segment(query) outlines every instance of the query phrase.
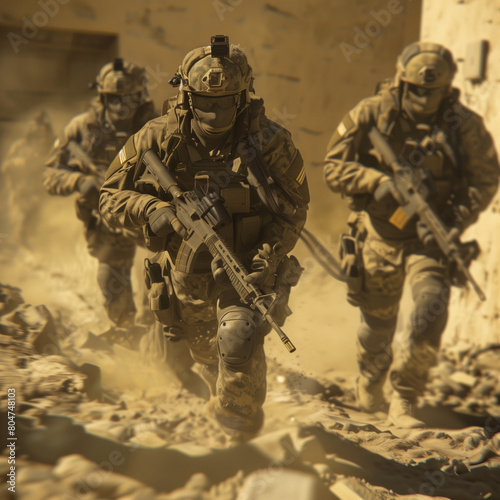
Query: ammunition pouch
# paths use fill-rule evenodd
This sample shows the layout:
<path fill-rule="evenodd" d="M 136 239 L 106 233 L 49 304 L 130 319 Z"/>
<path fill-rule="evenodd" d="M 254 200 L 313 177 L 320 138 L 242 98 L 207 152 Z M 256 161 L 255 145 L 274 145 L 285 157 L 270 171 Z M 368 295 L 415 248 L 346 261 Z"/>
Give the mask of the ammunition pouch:
<path fill-rule="evenodd" d="M 348 207 L 351 211 L 358 212 L 365 210 L 371 198 L 371 196 L 367 194 L 357 194 L 347 197 Z"/>
<path fill-rule="evenodd" d="M 150 228 L 149 224 L 145 224 L 142 228 L 142 232 L 144 237 L 145 244 L 148 249 L 155 253 L 163 251 L 167 248 L 169 235 L 165 236 L 158 236 L 152 232 L 151 228 Z"/>
<path fill-rule="evenodd" d="M 339 252 L 341 271 L 347 286 L 348 291 L 347 295 L 347 299 L 350 304 L 354 306 L 359 306 L 363 289 L 363 273 L 362 246 L 364 238 L 364 234 L 354 229 L 350 235 L 346 234 L 341 234 L 339 244 Z"/>
<path fill-rule="evenodd" d="M 144 273 L 146 286 L 148 290 L 148 296 L 150 308 L 159 322 L 165 326 L 171 326 L 176 318 L 175 309 L 175 296 L 168 270 L 164 273 L 162 267 L 159 263 L 152 263 L 149 259 L 145 259 L 145 266 Z"/>

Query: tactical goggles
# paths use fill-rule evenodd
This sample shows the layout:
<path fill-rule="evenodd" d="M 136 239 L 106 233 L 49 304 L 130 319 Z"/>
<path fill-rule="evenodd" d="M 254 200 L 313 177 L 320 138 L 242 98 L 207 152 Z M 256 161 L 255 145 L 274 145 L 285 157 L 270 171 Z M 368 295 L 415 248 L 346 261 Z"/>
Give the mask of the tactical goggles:
<path fill-rule="evenodd" d="M 240 99 L 240 94 L 234 94 L 222 96 L 210 96 L 191 93 L 192 104 L 194 108 L 207 112 L 211 110 L 215 107 L 222 110 L 229 109 L 233 107 L 238 107 Z"/>
<path fill-rule="evenodd" d="M 122 94 L 108 93 L 103 94 L 105 95 L 107 104 L 111 106 L 123 106 L 132 103 L 141 101 L 143 96 L 141 90 L 136 91 L 131 93 Z"/>
<path fill-rule="evenodd" d="M 442 86 L 430 88 L 410 83 L 408 83 L 408 91 L 415 95 L 419 97 L 432 97 L 437 96 L 441 94 L 444 94 L 447 88 Z"/>

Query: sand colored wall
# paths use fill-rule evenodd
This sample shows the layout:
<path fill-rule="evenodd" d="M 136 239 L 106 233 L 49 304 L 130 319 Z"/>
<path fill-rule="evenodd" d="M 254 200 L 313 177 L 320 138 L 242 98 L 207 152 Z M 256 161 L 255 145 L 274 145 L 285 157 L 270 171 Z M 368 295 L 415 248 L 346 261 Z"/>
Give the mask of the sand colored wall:
<path fill-rule="evenodd" d="M 500 0 L 442 0 L 438 1 L 424 0 L 423 4 L 421 38 L 442 43 L 451 49 L 458 63 L 458 72 L 454 83 L 462 92 L 462 101 L 483 116 L 487 127 L 493 136 L 498 150 L 500 150 Z M 485 213 L 481 215 L 479 222 L 468 231 L 464 239 L 476 238 L 480 242 L 483 252 L 478 262 L 473 264 L 471 270 L 487 294 L 487 301 L 481 304 L 472 291 L 457 292 L 453 294 L 450 319 L 445 337 L 445 342 L 454 342 L 462 340 L 483 345 L 492 342 L 500 342 L 500 295 L 498 271 L 500 267 L 500 254 L 498 250 L 500 245 L 500 198 L 497 194 L 496 199 Z M 488 40 L 489 48 L 486 70 L 486 78 L 483 82 L 474 84 L 466 79 L 464 73 L 468 45 L 479 40 Z"/>
<path fill-rule="evenodd" d="M 396 57 L 405 45 L 418 38 L 420 10 L 420 0 L 373 0 L 369 1 L 325 0 L 292 1 L 278 0 L 219 0 L 209 1 L 177 0 L 111 1 L 89 0 L 22 0 L 15 2 L 2 2 L 0 9 L 0 24 L 18 26 L 13 32 L 22 36 L 23 17 L 38 25 L 46 19 L 44 27 L 119 34 L 118 51 L 124 57 L 147 66 L 152 96 L 159 107 L 162 100 L 173 92 L 167 83 L 187 51 L 196 46 L 208 44 L 211 34 L 225 34 L 245 48 L 255 72 L 257 93 L 265 98 L 268 115 L 291 130 L 307 164 L 309 180 L 313 196 L 310 223 L 315 230 L 339 229 L 345 218 L 345 208 L 338 209 L 338 217 L 332 217 L 331 212 L 338 203 L 338 198 L 329 195 L 322 178 L 322 162 L 330 135 L 344 114 L 362 98 L 372 93 L 377 82 L 392 75 Z M 26 50 L 30 45 L 18 43 L 19 51 Z"/>

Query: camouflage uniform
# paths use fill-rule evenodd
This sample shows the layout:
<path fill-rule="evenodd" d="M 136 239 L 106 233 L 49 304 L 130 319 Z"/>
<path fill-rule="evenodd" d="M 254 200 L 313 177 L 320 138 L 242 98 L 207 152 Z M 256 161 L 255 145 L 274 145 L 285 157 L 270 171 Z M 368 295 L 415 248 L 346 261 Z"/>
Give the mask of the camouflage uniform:
<path fill-rule="evenodd" d="M 479 116 L 459 103 L 458 90 L 454 89 L 442 102 L 438 112 L 428 127 L 418 125 L 402 106 L 402 83 L 396 80 L 395 84 L 362 101 L 343 118 L 329 143 L 324 172 L 327 184 L 333 191 L 348 197 L 353 211 L 349 223 L 361 247 L 362 289 L 349 293 L 350 302 L 360 307 L 362 320 L 358 332 L 358 360 L 361 374 L 372 382 L 384 381 L 392 360 L 392 343 L 404 281 L 408 275 L 414 302 L 409 328 L 408 344 L 403 345 L 401 358 L 390 369 L 390 380 L 395 390 L 411 400 L 423 392 L 429 369 L 435 362 L 441 335 L 446 325 L 450 287 L 450 269 L 436 245 L 425 246 L 419 238 L 415 218 L 400 230 L 388 221 L 399 206 L 394 198 L 375 201 L 373 194 L 390 173 L 390 168 L 382 163 L 367 134 L 374 125 L 385 137 L 398 158 L 405 160 L 416 169 L 426 169 L 431 178 L 431 204 L 447 226 L 462 230 L 476 220 L 480 212 L 486 208 L 497 190 L 499 171 L 498 161 L 492 139 Z M 466 215 L 460 218 L 460 207 Z"/>
<path fill-rule="evenodd" d="M 148 207 L 160 200 L 167 203 L 169 198 L 141 162 L 141 155 L 150 148 L 157 153 L 185 191 L 204 184 L 208 177 L 212 189 L 219 189 L 233 223 L 220 229 L 220 234 L 244 264 L 249 266 L 255 250 L 266 242 L 277 249 L 270 276 L 260 288 L 265 292 L 279 291 L 285 308 L 291 284 L 286 277 L 287 271 L 296 261 L 286 255 L 294 247 L 306 217 L 308 194 L 303 162 L 288 132 L 265 117 L 262 100 L 253 97 L 237 119 L 227 139 L 222 146 L 211 154 L 200 143 L 191 128 L 192 110 L 181 104 L 172 108 L 163 116 L 149 123 L 129 140 L 120 154 L 111 165 L 101 191 L 100 208 L 104 218 L 111 224 L 131 229 L 143 227 L 148 241 L 159 251 L 154 261 L 161 266 L 161 277 L 150 281 L 150 306 L 164 325 L 165 335 L 174 341 L 180 338 L 188 343 L 192 357 L 203 365 L 203 376 L 212 390 L 208 410 L 227 433 L 238 439 L 249 437 L 260 429 L 263 419 L 262 407 L 266 392 L 266 366 L 263 345 L 269 327 L 255 311 L 243 303 L 234 290 L 216 283 L 211 271 L 212 258 L 204 244 L 196 255 L 189 255 L 188 247 L 175 231 L 164 238 L 155 237 L 148 223 Z M 247 165 L 252 152 L 244 139 L 249 128 L 260 144 L 264 160 L 275 185 L 280 204 L 289 213 L 287 222 L 282 220 L 266 208 L 247 178 Z M 286 315 L 281 311 L 281 324 Z"/>
<path fill-rule="evenodd" d="M 9 202 L 8 209 L 10 222 L 16 243 L 29 247 L 30 235 L 34 229 L 33 224 L 40 209 L 41 203 L 41 188 L 39 180 L 39 175 L 55 138 L 51 125 L 47 120 L 44 112 L 40 112 L 29 125 L 24 137 L 17 140 L 10 148 L 5 160 L 2 165 L 1 172 L 5 178 Z"/>
<path fill-rule="evenodd" d="M 151 100 L 145 99 L 139 103 L 134 103 L 134 114 L 133 119 L 125 130 L 117 130 L 114 123 L 105 118 L 105 107 L 97 98 L 89 110 L 73 118 L 65 128 L 60 138 L 56 141 L 43 176 L 43 184 L 51 195 L 67 196 L 78 191 L 78 184 L 86 179 L 93 179 L 98 187 L 102 184 L 108 166 L 131 134 L 135 133 L 148 121 L 156 117 Z M 77 217 L 84 223 L 88 252 L 99 261 L 98 274 L 98 284 L 104 296 L 106 310 L 110 319 L 119 326 L 126 326 L 132 324 L 136 310 L 133 299 L 131 283 L 131 269 L 135 253 L 136 244 L 141 242 L 142 236 L 139 232 L 125 231 L 109 226 L 98 214 L 98 199 L 89 201 L 85 196 L 81 195 L 76 198 Z M 72 141 L 77 143 L 92 162 L 96 170 L 91 169 L 69 151 L 68 145 Z"/>

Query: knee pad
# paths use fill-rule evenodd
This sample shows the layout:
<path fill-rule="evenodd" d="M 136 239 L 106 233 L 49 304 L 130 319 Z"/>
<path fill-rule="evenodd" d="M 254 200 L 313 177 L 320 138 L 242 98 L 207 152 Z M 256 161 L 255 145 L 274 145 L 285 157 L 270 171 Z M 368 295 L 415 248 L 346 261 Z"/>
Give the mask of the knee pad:
<path fill-rule="evenodd" d="M 366 314 L 362 314 L 360 325 L 357 332 L 358 341 L 365 350 L 376 353 L 386 349 L 386 346 L 391 345 L 397 322 L 397 317 L 384 320 Z"/>
<path fill-rule="evenodd" d="M 255 322 L 253 318 L 253 314 L 249 311 L 231 311 L 220 318 L 217 338 L 218 352 L 223 363 L 229 368 L 240 368 L 248 364 L 255 349 L 256 342 L 255 335 Z"/>
<path fill-rule="evenodd" d="M 411 323 L 411 336 L 416 342 L 426 341 L 435 346 L 439 345 L 441 335 L 446 325 L 448 316 L 449 288 L 434 280 L 430 280 L 426 284 L 425 280 L 417 286 L 413 292 L 415 307 L 410 319 Z"/>

